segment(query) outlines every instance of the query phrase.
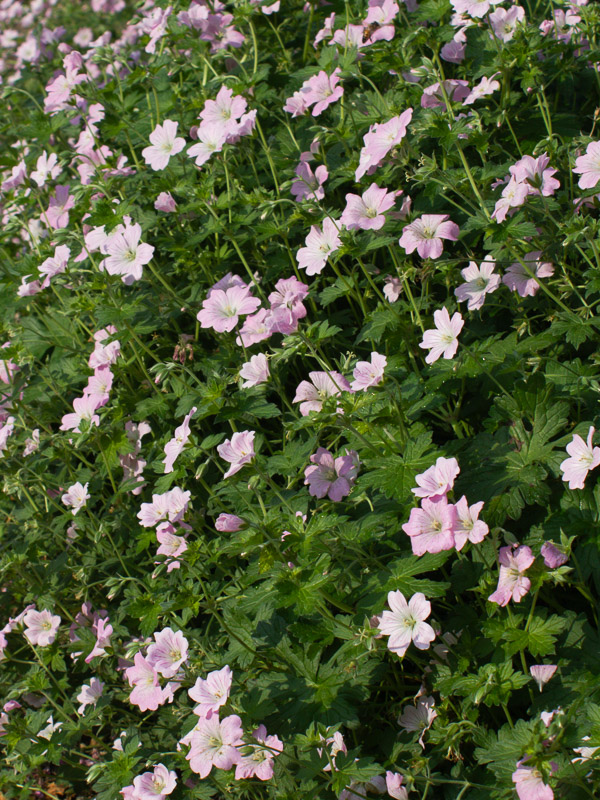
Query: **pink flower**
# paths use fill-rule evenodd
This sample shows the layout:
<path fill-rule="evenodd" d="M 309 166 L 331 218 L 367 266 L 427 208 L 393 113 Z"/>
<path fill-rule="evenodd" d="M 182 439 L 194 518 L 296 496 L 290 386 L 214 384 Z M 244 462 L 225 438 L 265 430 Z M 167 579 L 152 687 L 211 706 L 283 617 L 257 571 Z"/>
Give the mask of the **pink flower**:
<path fill-rule="evenodd" d="M 477 100 L 484 96 L 489 95 L 501 88 L 499 81 L 494 80 L 495 75 L 500 73 L 496 73 L 490 78 L 483 76 L 479 84 L 473 87 L 468 95 L 463 102 L 463 105 L 471 105 Z"/>
<path fill-rule="evenodd" d="M 65 506 L 72 508 L 71 513 L 74 515 L 87 504 L 87 500 L 91 498 L 87 491 L 88 487 L 88 482 L 84 485 L 78 482 L 70 486 L 65 494 L 62 495 L 61 500 Z"/>
<path fill-rule="evenodd" d="M 458 38 L 459 34 L 455 34 L 455 37 L 449 42 L 443 45 L 440 51 L 440 57 L 450 63 L 454 63 L 459 64 L 464 60 L 466 47 L 465 43 Z"/>
<path fill-rule="evenodd" d="M 93 648 L 83 661 L 89 664 L 93 658 L 100 656 L 106 655 L 106 647 L 110 645 L 110 640 L 113 633 L 113 628 L 109 621 L 108 617 L 105 612 L 98 612 L 98 615 L 94 615 L 94 620 L 92 624 L 92 631 L 96 636 L 96 641 Z M 102 613 L 106 614 L 104 618 L 98 616 Z"/>
<path fill-rule="evenodd" d="M 218 332 L 227 332 L 233 330 L 238 323 L 240 315 L 246 315 L 255 312 L 260 304 L 260 300 L 251 295 L 248 287 L 233 286 L 225 291 L 218 289 L 211 291 L 209 295 L 203 302 L 202 310 L 196 315 L 203 328 L 212 328 Z"/>
<path fill-rule="evenodd" d="M 320 411 L 323 405 L 323 401 L 330 396 L 339 396 L 342 391 L 350 391 L 350 385 L 346 379 L 339 373 L 334 371 L 330 372 L 313 371 L 309 373 L 310 383 L 307 381 L 303 381 L 298 385 L 295 396 L 292 402 L 300 402 L 299 410 L 302 416 L 307 416 L 310 411 Z"/>
<path fill-rule="evenodd" d="M 427 696 L 418 698 L 416 707 L 412 705 L 405 707 L 398 721 L 401 727 L 408 732 L 420 732 L 419 744 L 424 748 L 423 738 L 425 733 L 431 726 L 434 720 L 437 716 L 437 712 L 434 708 L 434 698 L 430 696 Z"/>
<path fill-rule="evenodd" d="M 247 347 L 269 338 L 273 332 L 269 324 L 269 317 L 270 313 L 267 309 L 261 308 L 253 316 L 248 316 L 241 327 L 239 336 L 236 337 L 236 343 Z"/>
<path fill-rule="evenodd" d="M 521 297 L 534 296 L 540 288 L 540 285 L 536 278 L 540 278 L 551 277 L 554 273 L 554 266 L 549 262 L 544 262 L 540 261 L 541 251 L 533 251 L 526 254 L 522 259 L 524 265 L 520 262 L 516 262 L 510 265 L 503 276 L 502 281 L 508 288 L 514 291 L 516 290 Z M 531 278 L 531 273 L 535 276 Z M 528 272 L 525 267 L 530 271 Z"/>
<path fill-rule="evenodd" d="M 145 161 L 153 170 L 157 171 L 164 170 L 168 165 L 170 158 L 183 150 L 186 144 L 185 139 L 177 136 L 178 122 L 166 119 L 162 125 L 158 124 L 154 130 L 150 135 L 151 146 L 147 147 L 142 150 L 142 155 Z"/>
<path fill-rule="evenodd" d="M 517 764 L 517 768 L 512 777 L 519 800 L 553 800 L 554 794 L 550 786 L 544 783 L 543 777 L 540 771 L 536 768 L 532 767 L 522 766 L 526 759 L 521 759 Z"/>
<path fill-rule="evenodd" d="M 129 702 L 139 707 L 142 712 L 155 710 L 167 700 L 160 686 L 158 678 L 158 673 L 138 651 L 134 658 L 134 666 L 129 667 L 124 671 L 129 684 L 133 689 L 129 697 Z"/>
<path fill-rule="evenodd" d="M 387 276 L 385 286 L 384 284 L 383 292 L 387 300 L 392 303 L 397 301 L 403 289 L 402 283 L 401 279 L 390 276 Z"/>
<path fill-rule="evenodd" d="M 76 398 L 73 402 L 74 412 L 67 414 L 62 417 L 60 431 L 75 430 L 73 431 L 80 434 L 80 423 L 84 420 L 88 421 L 90 426 L 94 425 L 99 426 L 100 419 L 98 415 L 94 413 L 98 407 L 96 398 L 90 395 L 84 395 L 82 398 Z"/>
<path fill-rule="evenodd" d="M 455 546 L 457 550 L 461 550 L 466 542 L 478 543 L 482 541 L 489 532 L 489 526 L 483 521 L 478 519 L 479 514 L 484 505 L 483 500 L 470 506 L 469 507 L 466 497 L 464 496 L 454 505 L 455 513 L 455 523 L 454 530 Z"/>
<path fill-rule="evenodd" d="M 296 91 L 291 97 L 287 98 L 285 105 L 283 106 L 283 110 L 292 114 L 292 118 L 300 116 L 306 113 L 310 105 L 307 95 L 301 91 Z"/>
<path fill-rule="evenodd" d="M 518 23 L 525 21 L 525 12 L 523 8 L 515 5 L 511 7 L 508 11 L 503 8 L 498 8 L 488 16 L 491 24 L 494 35 L 499 39 L 505 43 L 511 41 L 514 36 Z"/>
<path fill-rule="evenodd" d="M 453 358 L 458 348 L 458 336 L 464 325 L 464 320 L 459 312 L 455 312 L 451 319 L 445 306 L 443 309 L 434 311 L 434 320 L 435 328 L 424 331 L 423 340 L 418 344 L 421 348 L 431 350 L 424 360 L 429 364 L 436 362 L 440 357 L 447 359 Z"/>
<path fill-rule="evenodd" d="M 220 721 L 215 714 L 208 718 L 201 718 L 193 732 L 190 743 L 190 751 L 186 757 L 189 761 L 191 770 L 203 778 L 207 777 L 213 766 L 219 769 L 229 769 L 240 762 L 241 756 L 239 749 L 243 744 L 243 732 L 239 716 L 231 715 Z"/>
<path fill-rule="evenodd" d="M 167 573 L 180 567 L 180 562 L 176 559 L 186 551 L 188 547 L 184 537 L 175 534 L 175 528 L 171 523 L 166 521 L 159 524 L 156 529 L 156 536 L 160 545 L 157 550 L 157 555 L 164 555 L 168 557 Z"/>
<path fill-rule="evenodd" d="M 422 555 L 427 552 L 436 553 L 451 549 L 455 546 L 454 534 L 455 518 L 455 511 L 453 505 L 448 504 L 447 498 L 443 496 L 434 499 L 424 498 L 420 508 L 412 508 L 408 523 L 403 524 L 402 528 L 411 539 L 412 552 L 416 555 Z"/>
<path fill-rule="evenodd" d="M 261 780 L 268 780 L 273 777 L 273 757 L 283 751 L 283 744 L 277 736 L 268 736 L 265 725 L 261 725 L 251 733 L 259 745 L 247 744 L 242 750 L 242 758 L 236 766 L 235 780 L 257 777 Z M 266 747 L 260 747 L 260 743 Z"/>
<path fill-rule="evenodd" d="M 167 213 L 176 211 L 177 205 L 175 201 L 170 192 L 161 192 L 158 196 L 154 204 L 154 208 L 159 211 Z"/>
<path fill-rule="evenodd" d="M 409 108 L 400 115 L 394 117 L 385 123 L 377 123 L 370 128 L 364 139 L 364 146 L 360 151 L 359 165 L 355 173 L 355 180 L 359 181 L 366 172 L 372 173 L 383 161 L 389 152 L 402 141 L 406 134 L 406 129 L 412 118 L 413 109 Z"/>
<path fill-rule="evenodd" d="M 499 223 L 505 219 L 509 209 L 519 207 L 524 203 L 526 198 L 529 193 L 529 188 L 528 184 L 521 183 L 513 176 L 502 192 L 501 198 L 496 202 L 494 210 L 491 216 Z"/>
<path fill-rule="evenodd" d="M 496 591 L 488 597 L 489 601 L 505 606 L 512 600 L 519 602 L 529 590 L 531 583 L 524 573 L 533 563 L 535 559 L 531 549 L 527 546 L 518 546 L 513 554 L 513 546 L 501 547 L 499 557 L 500 567 L 499 582 Z"/>
<path fill-rule="evenodd" d="M 486 294 L 494 292 L 499 286 L 501 282 L 500 276 L 494 272 L 495 262 L 489 254 L 478 267 L 475 261 L 470 261 L 468 266 L 460 272 L 466 282 L 457 287 L 454 293 L 460 303 L 468 300 L 467 307 L 469 311 L 480 309 L 484 303 Z"/>
<path fill-rule="evenodd" d="M 333 220 L 328 217 L 323 220 L 322 231 L 315 225 L 311 226 L 310 232 L 305 241 L 305 246 L 299 250 L 296 256 L 300 269 L 305 269 L 308 276 L 319 274 L 324 268 L 330 255 L 341 247 L 341 241 L 339 237 L 339 228 Z"/>
<path fill-rule="evenodd" d="M 378 230 L 382 228 L 385 222 L 384 212 L 392 208 L 395 202 L 395 192 L 389 192 L 384 188 L 378 187 L 376 183 L 372 183 L 368 189 L 360 196 L 350 193 L 346 195 L 346 206 L 341 216 L 340 223 L 349 229 Z"/>
<path fill-rule="evenodd" d="M 221 151 L 227 140 L 227 132 L 223 125 L 215 123 L 202 124 L 198 129 L 197 133 L 199 141 L 188 149 L 188 156 L 195 158 L 195 163 L 198 167 L 202 165 L 215 153 Z"/>
<path fill-rule="evenodd" d="M 406 788 L 402 786 L 403 780 L 403 776 L 399 773 L 393 773 L 390 771 L 386 771 L 386 787 L 389 796 L 398 800 L 408 800 L 408 793 Z"/>
<path fill-rule="evenodd" d="M 491 6 L 503 1 L 501 0 L 451 0 L 451 3 L 455 11 L 459 14 L 468 14 L 474 18 L 483 18 L 489 11 Z"/>
<path fill-rule="evenodd" d="M 180 631 L 175 632 L 169 627 L 154 633 L 154 643 L 149 646 L 146 659 L 148 664 L 164 677 L 169 678 L 175 675 L 183 663 L 187 660 L 188 648 L 188 641 Z"/>
<path fill-rule="evenodd" d="M 175 429 L 173 438 L 166 444 L 164 449 L 165 457 L 163 460 L 165 474 L 173 471 L 173 464 L 184 448 L 190 436 L 190 420 L 197 410 L 194 406 L 185 417 L 181 425 Z"/>
<path fill-rule="evenodd" d="M 151 260 L 154 252 L 154 247 L 148 244 L 140 242 L 141 234 L 141 227 L 138 223 L 131 225 L 119 226 L 113 233 L 109 235 L 104 245 L 107 256 L 103 261 L 101 265 L 109 274 L 122 276 L 122 281 L 128 285 L 142 277 L 142 267 Z"/>
<path fill-rule="evenodd" d="M 57 185 L 55 193 L 50 199 L 48 208 L 44 215 L 44 219 L 49 227 L 53 229 L 61 229 L 67 227 L 69 220 L 69 210 L 73 208 L 75 204 L 74 197 L 69 195 L 69 185 Z"/>
<path fill-rule="evenodd" d="M 162 800 L 175 789 L 177 782 L 177 776 L 174 771 L 170 771 L 162 764 L 160 763 L 154 767 L 153 772 L 147 772 L 134 778 L 133 784 L 138 800 Z"/>
<path fill-rule="evenodd" d="M 563 460 L 560 466 L 563 481 L 568 481 L 570 489 L 582 489 L 589 471 L 596 468 L 600 463 L 600 447 L 593 447 L 592 442 L 595 431 L 595 429 L 592 425 L 589 429 L 586 442 L 577 434 L 573 435 L 573 440 L 568 444 L 566 448 L 569 458 Z"/>
<path fill-rule="evenodd" d="M 568 560 L 568 555 L 557 548 L 554 543 L 550 541 L 545 541 L 541 548 L 541 553 L 545 565 L 551 569 L 555 569 L 565 564 Z"/>
<path fill-rule="evenodd" d="M 294 277 L 280 279 L 275 286 L 276 291 L 271 293 L 268 298 L 271 307 L 267 323 L 272 331 L 282 333 L 286 335 L 298 329 L 298 321 L 306 316 L 307 312 L 303 302 L 309 291 L 308 286 Z"/>
<path fill-rule="evenodd" d="M 162 520 L 168 517 L 170 521 L 174 523 L 180 521 L 185 513 L 191 496 L 189 491 L 185 492 L 178 487 L 175 487 L 171 490 L 163 494 L 153 494 L 152 499 L 152 503 L 143 503 L 140 510 L 137 515 L 141 525 L 145 527 L 152 527 Z"/>
<path fill-rule="evenodd" d="M 453 488 L 454 482 L 460 471 L 458 463 L 455 458 L 450 458 L 438 457 L 435 464 L 422 473 L 415 477 L 418 487 L 411 490 L 417 497 L 426 498 L 436 498 L 446 494 Z"/>
<path fill-rule="evenodd" d="M 34 609 L 28 609 L 24 615 L 22 620 L 25 626 L 24 634 L 30 644 L 44 647 L 53 643 L 56 637 L 61 621 L 60 616 L 52 614 L 49 610 L 38 611 Z"/>
<path fill-rule="evenodd" d="M 40 287 L 43 289 L 48 287 L 52 278 L 59 274 L 63 273 L 66 269 L 70 253 L 70 248 L 64 245 L 60 245 L 55 248 L 54 256 L 46 259 L 39 267 L 39 273 L 45 277 Z"/>
<path fill-rule="evenodd" d="M 371 362 L 361 361 L 357 362 L 353 372 L 354 380 L 351 385 L 351 391 L 356 392 L 360 390 L 365 390 L 380 383 L 383 378 L 385 368 L 387 364 L 387 358 L 383 355 L 376 352 L 371 352 Z"/>
<path fill-rule="evenodd" d="M 216 448 L 221 458 L 232 465 L 222 477 L 225 479 L 238 472 L 243 466 L 251 461 L 255 457 L 254 446 L 255 431 L 244 431 L 233 433 L 231 440 L 227 440 Z"/>
<path fill-rule="evenodd" d="M 337 85 L 340 80 L 341 69 L 338 66 L 330 76 L 323 70 L 311 78 L 301 87 L 301 91 L 305 96 L 305 101 L 308 106 L 315 104 L 311 114 L 314 116 L 318 116 L 331 104 L 340 99 L 344 92 L 343 87 Z"/>
<path fill-rule="evenodd" d="M 430 644 L 435 638 L 435 633 L 432 626 L 425 622 L 431 612 L 431 605 L 422 592 L 414 594 L 408 602 L 400 591 L 389 591 L 388 596 L 388 604 L 391 610 L 383 610 L 378 627 L 382 634 L 389 636 L 388 648 L 399 656 L 403 657 L 412 641 L 419 650 L 429 649 Z"/>
<path fill-rule="evenodd" d="M 242 388 L 252 387 L 267 381 L 269 377 L 269 368 L 267 358 L 265 354 L 262 353 L 257 355 L 252 356 L 249 362 L 244 363 L 240 371 L 239 376 L 245 380 L 242 384 Z"/>
<path fill-rule="evenodd" d="M 532 665 L 530 668 L 530 673 L 538 685 L 540 693 L 542 691 L 544 686 L 554 675 L 557 669 L 557 665 Z"/>
<path fill-rule="evenodd" d="M 40 187 L 44 186 L 48 178 L 55 180 L 61 172 L 61 166 L 57 163 L 58 159 L 56 153 L 49 154 L 45 151 L 38 158 L 36 164 L 36 170 L 32 172 L 30 177 Z"/>
<path fill-rule="evenodd" d="M 583 189 L 594 188 L 600 180 L 600 141 L 595 141 L 588 144 L 585 154 L 578 157 L 573 172 L 580 175 L 578 182 L 579 187 Z"/>
<path fill-rule="evenodd" d="M 424 215 L 419 219 L 415 220 L 404 228 L 399 243 L 405 250 L 408 255 L 416 250 L 422 258 L 437 258 L 442 254 L 443 248 L 442 239 L 457 241 L 459 228 L 457 224 L 449 220 L 449 215 Z"/>
<path fill-rule="evenodd" d="M 227 703 L 232 685 L 232 672 L 229 666 L 225 665 L 221 670 L 210 672 L 205 679 L 197 678 L 194 686 L 188 690 L 188 696 L 198 704 L 194 709 L 194 713 L 201 717 L 211 717 L 213 714 L 218 716 L 220 707 Z"/>
<path fill-rule="evenodd" d="M 92 678 L 89 685 L 84 684 L 76 698 L 80 704 L 77 710 L 78 715 L 85 713 L 85 708 L 89 705 L 95 706 L 98 700 L 101 696 L 106 685 L 97 678 Z"/>
<path fill-rule="evenodd" d="M 444 91 L 450 102 L 462 102 L 469 94 L 469 90 L 468 81 L 462 80 L 449 79 L 444 81 L 443 84 L 437 82 L 425 88 L 421 100 L 421 107 L 427 108 L 445 107 Z"/>
<path fill-rule="evenodd" d="M 237 120 L 243 116 L 247 108 L 247 101 L 241 95 L 233 96 L 232 90 L 226 86 L 222 86 L 214 100 L 206 100 L 204 107 L 200 114 L 200 116 L 203 121 L 201 128 L 207 125 L 219 125 L 226 135 L 236 134 L 238 127 Z"/>
<path fill-rule="evenodd" d="M 527 184 L 529 194 L 537 195 L 552 196 L 560 186 L 560 182 L 556 179 L 552 177 L 558 170 L 548 167 L 550 159 L 548 155 L 545 153 L 536 158 L 526 155 L 509 168 L 509 171 L 519 183 Z"/>
<path fill-rule="evenodd" d="M 328 496 L 330 500 L 337 502 L 349 494 L 355 481 L 358 470 L 358 456 L 354 451 L 350 451 L 344 456 L 334 459 L 329 450 L 319 447 L 316 453 L 309 458 L 313 465 L 305 468 L 305 485 L 309 485 L 309 494 L 318 498 Z"/>
<path fill-rule="evenodd" d="M 94 374 L 88 378 L 88 383 L 84 390 L 84 396 L 89 396 L 97 408 L 104 406 L 109 401 L 109 395 L 114 377 L 108 365 L 104 365 L 95 369 Z"/>
<path fill-rule="evenodd" d="M 318 166 L 314 174 L 308 162 L 301 161 L 296 168 L 295 173 L 299 179 L 293 182 L 290 191 L 298 203 L 304 199 L 311 200 L 322 200 L 325 195 L 323 184 L 328 178 L 328 169 L 323 165 Z"/>
<path fill-rule="evenodd" d="M 233 514 L 221 513 L 215 521 L 215 530 L 222 532 L 235 532 L 241 529 L 245 524 L 245 520 Z"/>

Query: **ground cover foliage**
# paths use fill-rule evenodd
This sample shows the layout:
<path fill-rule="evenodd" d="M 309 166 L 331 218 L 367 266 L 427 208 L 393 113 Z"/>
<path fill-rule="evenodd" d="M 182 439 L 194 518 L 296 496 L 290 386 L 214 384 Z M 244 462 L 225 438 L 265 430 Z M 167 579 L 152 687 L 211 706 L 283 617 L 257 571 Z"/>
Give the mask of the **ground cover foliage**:
<path fill-rule="evenodd" d="M 378 795 L 451 800 L 583 798 L 598 796 L 600 735 L 599 542 L 598 425 L 600 261 L 597 184 L 600 180 L 598 36 L 600 9 L 588 2 L 453 0 L 355 3 L 167 2 L 1 2 L 1 275 L 0 448 L 2 472 L 0 660 L 0 790 L 6 798 L 352 798 Z"/>

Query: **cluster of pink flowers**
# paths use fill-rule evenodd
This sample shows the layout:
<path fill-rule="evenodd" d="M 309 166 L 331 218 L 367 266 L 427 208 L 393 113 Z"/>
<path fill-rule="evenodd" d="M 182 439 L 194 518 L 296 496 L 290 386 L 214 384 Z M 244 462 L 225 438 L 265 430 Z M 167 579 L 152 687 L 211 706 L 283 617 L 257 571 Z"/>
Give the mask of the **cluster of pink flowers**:
<path fill-rule="evenodd" d="M 410 538 L 412 550 L 415 555 L 422 555 L 427 552 L 434 553 L 455 548 L 460 551 L 467 542 L 478 543 L 482 541 L 489 531 L 487 524 L 478 518 L 483 506 L 481 501 L 469 506 L 465 495 L 455 504 L 448 503 L 447 493 L 454 487 L 454 482 L 460 471 L 459 465 L 455 458 L 439 457 L 434 465 L 423 473 L 416 476 L 417 487 L 412 489 L 413 493 L 421 499 L 421 507 L 411 509 L 410 520 L 401 527 Z"/>
<path fill-rule="evenodd" d="M 141 508 L 137 515 L 142 527 L 156 527 L 156 534 L 159 545 L 156 555 L 163 555 L 167 557 L 168 566 L 167 571 L 169 572 L 180 567 L 178 557 L 187 550 L 185 535 L 179 535 L 178 530 L 189 531 L 191 527 L 182 520 L 188 508 L 191 495 L 189 491 L 183 491 L 180 487 L 175 487 L 164 494 L 153 494 L 151 503 L 142 503 Z"/>
<path fill-rule="evenodd" d="M 236 767 L 235 780 L 256 777 L 261 780 L 269 780 L 273 775 L 273 757 L 283 751 L 283 745 L 277 736 L 269 736 L 263 724 L 251 733 L 253 741 L 245 743 L 243 738 L 244 734 L 239 716 L 234 714 L 219 719 L 220 709 L 228 702 L 233 677 L 229 665 L 220 670 L 209 673 L 205 679 L 198 678 L 194 686 L 187 691 L 191 699 L 198 703 L 193 712 L 199 717 L 195 726 L 179 743 L 190 747 L 186 758 L 190 763 L 190 768 L 202 778 L 207 777 L 213 768 L 227 770 Z"/>
<path fill-rule="evenodd" d="M 294 277 L 279 280 L 275 285 L 275 291 L 268 295 L 269 309 L 260 308 L 260 300 L 251 294 L 251 288 L 238 276 L 228 273 L 225 277 L 215 284 L 209 291 L 201 309 L 197 316 L 202 328 L 211 328 L 218 332 L 232 331 L 238 324 L 240 316 L 249 315 L 240 328 L 236 343 L 248 347 L 270 337 L 274 333 L 290 334 L 297 330 L 299 321 L 305 317 L 307 313 L 303 301 L 308 294 L 308 287 Z"/>
<path fill-rule="evenodd" d="M 382 381 L 387 363 L 387 357 L 373 350 L 370 361 L 358 361 L 354 367 L 352 384 L 342 375 L 336 371 L 314 371 L 309 373 L 310 381 L 303 380 L 297 387 L 293 402 L 300 403 L 299 409 L 302 416 L 306 416 L 312 411 L 322 411 L 323 403 L 328 397 L 340 396 L 342 392 L 353 393 L 366 390 L 377 385 Z M 342 410 L 338 405 L 337 411 L 341 414 Z"/>
<path fill-rule="evenodd" d="M 144 527 L 153 527 L 163 520 L 167 519 L 172 523 L 179 523 L 183 518 L 187 510 L 190 501 L 191 493 L 175 486 L 174 488 L 162 494 L 153 494 L 151 503 L 142 503 L 141 508 L 137 515 L 141 525 Z"/>
<path fill-rule="evenodd" d="M 84 65 L 83 59 L 80 53 L 74 50 L 64 56 L 63 61 L 64 72 L 53 78 L 46 86 L 47 95 L 44 100 L 44 111 L 52 115 L 73 106 L 84 100 L 77 95 L 72 95 L 73 90 L 83 82 L 87 82 L 90 78 L 86 71 L 81 71 Z"/>
<path fill-rule="evenodd" d="M 492 216 L 498 222 L 504 221 L 508 212 L 521 206 L 529 195 L 552 196 L 560 186 L 560 182 L 552 176 L 558 171 L 549 167 L 550 158 L 545 152 L 537 158 L 527 155 L 522 158 L 509 168 L 509 173 L 501 184 L 506 184 L 500 199 L 496 203 Z"/>
<path fill-rule="evenodd" d="M 120 343 L 116 339 L 104 345 L 105 340 L 116 333 L 114 326 L 110 326 L 94 333 L 95 347 L 88 361 L 89 366 L 94 369 L 94 374 L 89 378 L 82 397 L 76 398 L 73 402 L 74 411 L 63 416 L 61 422 L 60 430 L 65 431 L 72 430 L 79 434 L 82 420 L 86 420 L 89 424 L 98 426 L 100 421 L 99 416 L 95 412 L 108 402 L 114 376 L 109 367 L 116 362 L 120 354 Z"/>
<path fill-rule="evenodd" d="M 155 710 L 166 702 L 172 702 L 175 691 L 179 688 L 183 675 L 179 668 L 187 661 L 188 649 L 188 642 L 181 632 L 175 632 L 170 627 L 154 633 L 154 642 L 149 645 L 145 658 L 140 652 L 135 654 L 133 666 L 125 668 L 125 675 L 132 689 L 128 700 L 142 711 Z M 161 685 L 159 677 L 170 680 L 165 685 Z"/>
<path fill-rule="evenodd" d="M 316 75 L 305 81 L 299 91 L 295 92 L 293 96 L 287 99 L 283 109 L 294 117 L 302 115 L 312 107 L 312 116 L 319 116 L 327 107 L 341 98 L 344 92 L 343 86 L 339 85 L 341 70 L 338 66 L 331 75 L 322 70 Z"/>
<path fill-rule="evenodd" d="M 240 95 L 234 96 L 232 90 L 226 86 L 222 86 L 217 95 L 215 100 L 210 99 L 206 101 L 203 109 L 200 114 L 201 124 L 192 130 L 192 136 L 198 140 L 188 150 L 188 156 L 193 157 L 197 166 L 202 166 L 215 152 L 220 152 L 226 143 L 235 143 L 243 136 L 251 134 L 254 129 L 256 120 L 256 109 L 246 113 L 247 103 L 245 98 Z"/>
<path fill-rule="evenodd" d="M 200 31 L 200 39 L 211 44 L 211 53 L 230 47 L 237 48 L 241 47 L 246 37 L 232 26 L 233 15 L 224 12 L 225 5 L 219 0 L 209 5 L 205 0 L 193 0 L 187 11 L 181 11 L 178 15 L 178 20 L 181 24 L 194 29 Z"/>
<path fill-rule="evenodd" d="M 113 632 L 113 627 L 110 623 L 108 613 L 104 608 L 94 612 L 90 603 L 85 601 L 70 627 L 69 636 L 71 643 L 79 641 L 78 631 L 82 629 L 89 629 L 96 638 L 95 644 L 90 652 L 85 659 L 85 663 L 90 663 L 94 658 L 106 655 L 106 647 L 110 646 L 110 642 Z M 74 659 L 79 658 L 83 652 L 73 652 L 70 656 Z"/>
<path fill-rule="evenodd" d="M 309 486 L 309 494 L 318 498 L 328 497 L 335 502 L 339 501 L 349 494 L 356 479 L 359 467 L 359 461 L 358 454 L 354 451 L 347 451 L 346 455 L 335 458 L 327 449 L 319 447 L 316 453 L 310 457 L 311 465 L 306 468 L 304 473 L 305 477 L 304 483 Z"/>

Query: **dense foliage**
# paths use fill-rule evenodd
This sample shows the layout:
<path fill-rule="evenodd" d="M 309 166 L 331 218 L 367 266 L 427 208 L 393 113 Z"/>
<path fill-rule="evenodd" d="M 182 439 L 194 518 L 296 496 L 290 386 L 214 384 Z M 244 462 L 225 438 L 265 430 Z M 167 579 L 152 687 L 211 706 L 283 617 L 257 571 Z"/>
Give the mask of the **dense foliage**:
<path fill-rule="evenodd" d="M 0 577 L 0 791 L 5 798 L 179 799 L 408 797 L 453 800 L 584 798 L 600 793 L 599 597 L 600 448 L 593 445 L 600 388 L 600 193 L 600 6 L 585 0 L 424 0 L 349 2 L 157 0 L 4 0 L 0 4 L 1 186 Z"/>

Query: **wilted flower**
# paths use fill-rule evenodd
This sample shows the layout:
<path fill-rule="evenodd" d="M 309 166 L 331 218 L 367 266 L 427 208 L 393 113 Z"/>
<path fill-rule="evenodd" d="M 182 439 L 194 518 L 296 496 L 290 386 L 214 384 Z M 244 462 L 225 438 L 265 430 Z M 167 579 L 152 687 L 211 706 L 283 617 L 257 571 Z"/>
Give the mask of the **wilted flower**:
<path fill-rule="evenodd" d="M 542 691 L 543 687 L 553 676 L 557 669 L 557 665 L 532 665 L 530 668 L 531 675 L 538 685 L 540 692 Z"/>

